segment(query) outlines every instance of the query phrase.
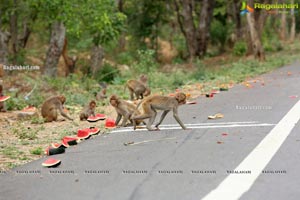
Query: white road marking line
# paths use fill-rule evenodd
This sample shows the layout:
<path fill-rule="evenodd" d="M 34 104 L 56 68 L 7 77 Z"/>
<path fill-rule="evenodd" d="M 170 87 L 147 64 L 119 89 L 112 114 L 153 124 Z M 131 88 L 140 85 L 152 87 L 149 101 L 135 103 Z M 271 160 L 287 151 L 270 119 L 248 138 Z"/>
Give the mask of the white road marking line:
<path fill-rule="evenodd" d="M 243 170 L 251 171 L 251 174 L 246 174 L 242 175 L 236 174 L 231 174 L 224 179 L 217 187 L 205 196 L 202 200 L 222 200 L 226 199 L 235 200 L 239 199 L 243 194 L 249 190 L 263 170 L 278 150 L 290 133 L 300 118 L 300 101 L 298 101 L 293 107 L 280 121 L 271 131 L 254 149 L 239 165 L 234 171 L 245 171 Z"/>
<path fill-rule="evenodd" d="M 209 123 L 205 123 L 189 124 L 184 124 L 187 126 L 194 126 L 209 125 L 216 125 L 231 124 L 251 124 L 258 123 L 258 121 L 249 121 L 245 122 L 223 122 Z M 177 124 L 163 124 L 158 127 L 175 127 L 180 125 Z M 132 127 L 122 127 L 122 131 L 123 129 L 127 129 L 132 130 Z"/>
<path fill-rule="evenodd" d="M 256 127 L 269 126 L 273 126 L 277 124 L 273 124 L 263 123 L 261 124 L 236 124 L 222 125 L 218 125 L 200 126 L 187 126 L 187 128 L 195 129 L 199 129 L 216 128 L 227 128 L 244 127 Z M 133 130 L 133 127 L 130 127 L 130 129 L 125 129 L 115 130 L 110 133 L 114 133 L 129 132 L 133 132 L 147 131 L 147 129 L 146 128 Z M 179 126 L 175 126 L 177 127 L 169 127 L 163 128 L 165 127 L 160 128 L 160 130 L 178 130 L 183 129 Z"/>

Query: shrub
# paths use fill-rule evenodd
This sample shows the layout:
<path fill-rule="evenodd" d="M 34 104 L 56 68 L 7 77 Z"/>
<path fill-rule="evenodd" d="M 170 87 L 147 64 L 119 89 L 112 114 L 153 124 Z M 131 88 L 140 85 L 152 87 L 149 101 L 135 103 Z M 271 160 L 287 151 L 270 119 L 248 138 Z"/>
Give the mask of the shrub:
<path fill-rule="evenodd" d="M 241 56 L 245 54 L 247 49 L 247 46 L 245 42 L 239 41 L 240 42 L 236 42 L 233 49 L 233 54 L 237 56 Z"/>

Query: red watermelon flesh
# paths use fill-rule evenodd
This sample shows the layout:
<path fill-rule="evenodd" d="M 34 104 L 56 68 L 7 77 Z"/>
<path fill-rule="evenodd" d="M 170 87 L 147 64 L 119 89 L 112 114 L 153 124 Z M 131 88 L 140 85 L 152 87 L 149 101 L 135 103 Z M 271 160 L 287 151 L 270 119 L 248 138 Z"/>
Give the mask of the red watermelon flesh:
<path fill-rule="evenodd" d="M 115 122 L 113 119 L 107 119 L 105 124 L 105 128 L 115 128 L 116 127 Z"/>
<path fill-rule="evenodd" d="M 9 96 L 0 96 L 0 102 L 3 102 L 9 99 L 11 97 Z"/>
<path fill-rule="evenodd" d="M 77 137 L 77 138 L 82 139 L 88 139 L 86 138 L 90 137 L 89 131 L 85 130 L 78 130 Z"/>
<path fill-rule="evenodd" d="M 52 158 L 50 158 L 48 159 L 42 163 L 42 166 L 47 167 L 56 167 L 60 165 L 61 164 L 61 160 L 59 160 Z"/>
<path fill-rule="evenodd" d="M 75 137 L 66 136 L 62 139 L 62 143 L 67 143 L 69 145 L 76 145 L 77 143 L 77 138 Z"/>

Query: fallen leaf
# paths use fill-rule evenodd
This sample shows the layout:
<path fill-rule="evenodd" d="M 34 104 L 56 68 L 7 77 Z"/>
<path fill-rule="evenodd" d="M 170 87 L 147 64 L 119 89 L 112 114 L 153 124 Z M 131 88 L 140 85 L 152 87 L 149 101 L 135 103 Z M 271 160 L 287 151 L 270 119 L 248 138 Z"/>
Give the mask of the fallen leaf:
<path fill-rule="evenodd" d="M 218 113 L 217 114 L 209 116 L 208 115 L 208 119 L 213 119 L 222 118 L 225 116 L 223 114 L 219 113 Z"/>
<path fill-rule="evenodd" d="M 228 134 L 226 133 L 222 133 L 222 136 L 228 136 Z"/>
<path fill-rule="evenodd" d="M 217 141 L 217 144 L 223 144 L 225 142 Z"/>

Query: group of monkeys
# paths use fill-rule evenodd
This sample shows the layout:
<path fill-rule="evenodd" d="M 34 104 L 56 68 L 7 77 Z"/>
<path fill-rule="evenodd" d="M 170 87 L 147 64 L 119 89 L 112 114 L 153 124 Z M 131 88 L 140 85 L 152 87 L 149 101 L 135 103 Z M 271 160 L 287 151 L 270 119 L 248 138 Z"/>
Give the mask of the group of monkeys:
<path fill-rule="evenodd" d="M 151 131 L 154 130 L 159 130 L 158 126 L 160 125 L 169 111 L 173 110 L 173 115 L 175 119 L 180 125 L 183 129 L 187 129 L 178 116 L 178 106 L 186 103 L 186 95 L 183 93 L 178 93 L 173 96 L 151 95 L 151 91 L 147 84 L 147 76 L 142 74 L 138 80 L 127 80 L 125 88 L 129 89 L 131 101 L 127 101 L 119 98 L 118 96 L 114 94 L 110 96 L 109 101 L 110 105 L 114 107 L 117 113 L 117 117 L 115 123 L 117 127 L 122 117 L 123 119 L 121 125 L 123 127 L 128 125 L 127 122 L 130 122 L 130 125 L 133 125 L 135 130 L 137 125 L 142 124 L 140 123 L 146 124 L 146 128 Z M 46 122 L 56 121 L 58 117 L 58 112 L 64 117 L 70 120 L 74 120 L 64 111 L 64 104 L 66 100 L 65 96 L 61 95 L 49 98 L 42 103 L 41 112 L 42 116 Z M 92 100 L 83 109 L 80 113 L 80 120 L 86 120 L 90 116 L 95 116 L 96 101 Z M 155 128 L 152 128 L 152 124 L 153 124 L 157 114 L 157 110 L 164 110 L 159 121 L 155 126 Z M 96 95 L 96 98 L 106 98 L 106 86 L 101 92 Z M 139 103 L 134 103 L 134 94 Z M 143 122 L 145 119 L 149 119 L 148 123 Z M 0 88 L 0 96 L 2 93 L 2 85 Z M 0 108 L 1 110 L 1 103 Z"/>

